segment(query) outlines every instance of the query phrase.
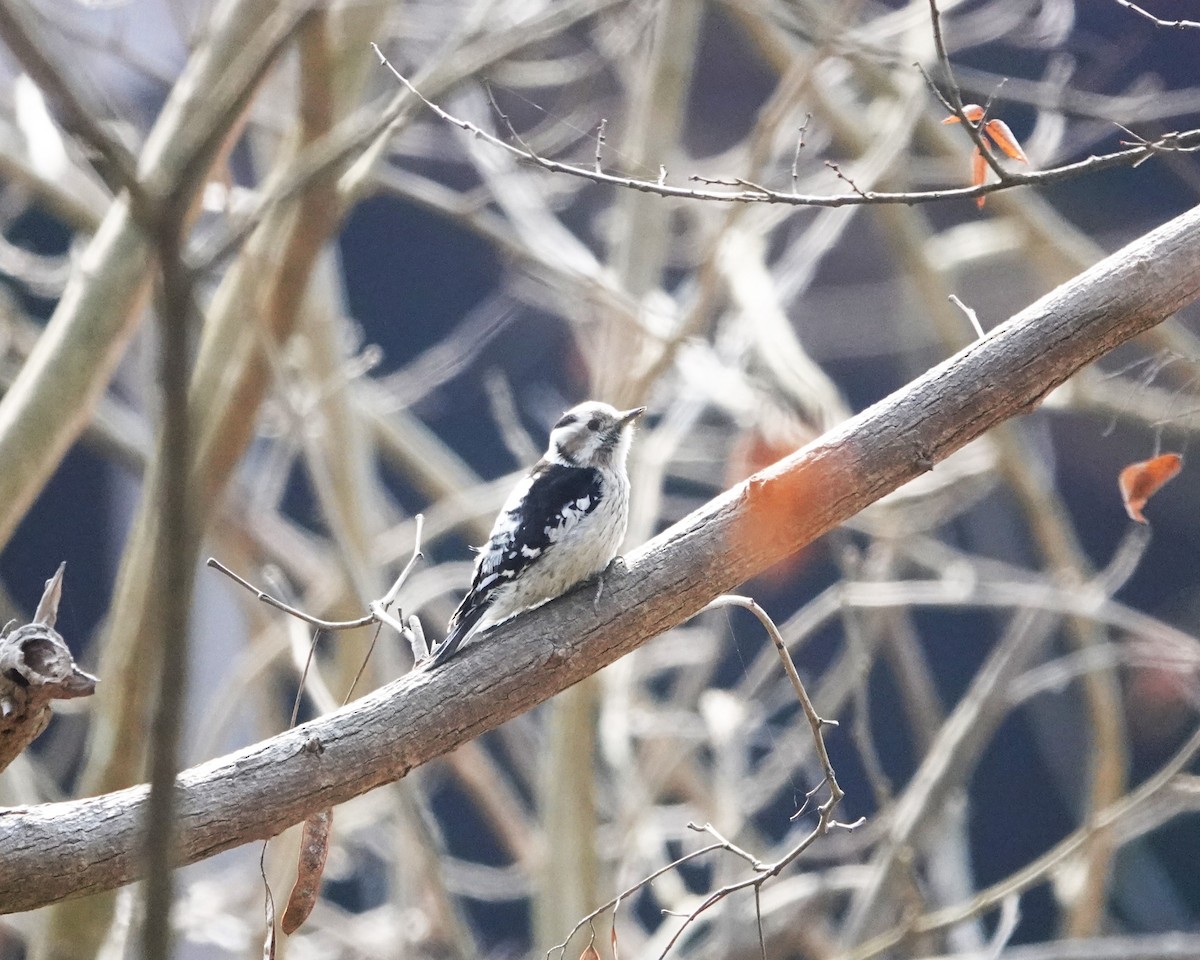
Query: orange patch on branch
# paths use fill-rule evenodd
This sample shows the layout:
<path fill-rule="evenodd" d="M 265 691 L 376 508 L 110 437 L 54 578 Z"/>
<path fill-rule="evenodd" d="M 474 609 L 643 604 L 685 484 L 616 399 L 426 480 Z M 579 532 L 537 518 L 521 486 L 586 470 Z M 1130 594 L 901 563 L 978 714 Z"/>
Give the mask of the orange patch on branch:
<path fill-rule="evenodd" d="M 769 438 L 761 429 L 749 429 L 742 432 L 730 453 L 725 472 L 725 486 L 731 487 L 747 478 L 771 467 L 795 452 L 806 443 L 814 439 L 814 435 L 800 436 L 800 430 L 789 441 L 782 438 Z M 759 575 L 758 579 L 774 586 L 797 577 L 805 566 L 810 555 L 808 549 L 802 548 L 795 553 L 789 555 Z"/>
<path fill-rule="evenodd" d="M 844 447 L 819 447 L 784 459 L 749 478 L 742 487 L 743 511 L 737 522 L 731 526 L 729 549 L 732 555 L 755 557 L 764 566 L 772 565 L 793 555 L 823 534 L 836 522 L 829 508 L 836 499 L 830 492 L 845 486 L 853 468 L 852 458 Z"/>

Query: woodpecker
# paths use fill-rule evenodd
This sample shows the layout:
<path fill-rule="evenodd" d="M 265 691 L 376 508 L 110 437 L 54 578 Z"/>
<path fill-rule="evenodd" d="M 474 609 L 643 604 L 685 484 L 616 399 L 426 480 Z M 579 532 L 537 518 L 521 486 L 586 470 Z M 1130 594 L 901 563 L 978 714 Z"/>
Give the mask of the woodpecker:
<path fill-rule="evenodd" d="M 453 657 L 464 640 L 483 629 L 556 597 L 605 569 L 616 555 L 627 529 L 630 486 L 626 466 L 634 421 L 646 410 L 645 406 L 623 411 L 601 402 L 588 401 L 565 412 L 551 430 L 547 452 L 510 493 L 495 522 L 487 543 L 478 552 L 471 587 L 449 622 L 446 639 L 433 650 L 424 665 L 434 668 Z"/>

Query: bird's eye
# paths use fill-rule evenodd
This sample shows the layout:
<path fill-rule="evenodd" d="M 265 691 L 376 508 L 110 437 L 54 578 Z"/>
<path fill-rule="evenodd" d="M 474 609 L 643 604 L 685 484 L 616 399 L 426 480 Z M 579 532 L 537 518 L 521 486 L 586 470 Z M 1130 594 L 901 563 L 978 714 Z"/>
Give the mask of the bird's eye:
<path fill-rule="evenodd" d="M 566 414 L 560 418 L 560 419 L 555 425 L 553 429 L 557 430 L 557 429 L 568 426 L 576 422 L 577 418 L 574 414 Z"/>
<path fill-rule="evenodd" d="M 601 421 L 599 417 L 592 417 L 587 424 L 588 429 L 594 432 L 599 430 L 601 425 Z"/>

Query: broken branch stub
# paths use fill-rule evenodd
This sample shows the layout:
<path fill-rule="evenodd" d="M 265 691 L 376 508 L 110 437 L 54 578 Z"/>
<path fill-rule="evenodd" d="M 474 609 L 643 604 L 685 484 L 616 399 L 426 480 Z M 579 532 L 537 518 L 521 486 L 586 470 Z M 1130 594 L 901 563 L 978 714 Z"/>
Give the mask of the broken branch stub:
<path fill-rule="evenodd" d="M 48 581 L 33 622 L 0 634 L 0 771 L 4 768 L 44 731 L 50 720 L 52 701 L 87 696 L 94 692 L 97 679 L 77 666 L 66 643 L 53 627 L 55 621 L 65 565 L 61 565 L 55 575 Z"/>

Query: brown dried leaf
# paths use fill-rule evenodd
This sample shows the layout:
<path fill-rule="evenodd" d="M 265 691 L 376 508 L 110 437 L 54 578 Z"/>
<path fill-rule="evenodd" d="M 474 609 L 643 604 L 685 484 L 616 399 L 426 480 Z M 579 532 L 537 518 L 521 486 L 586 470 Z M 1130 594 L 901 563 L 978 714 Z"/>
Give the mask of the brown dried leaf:
<path fill-rule="evenodd" d="M 1182 467 L 1181 455 L 1174 453 L 1167 453 L 1151 459 L 1129 465 L 1120 472 L 1118 482 L 1123 501 L 1128 514 L 1133 520 L 1142 523 L 1148 523 L 1142 511 L 1148 500 L 1164 485 L 1178 474 Z"/>
<path fill-rule="evenodd" d="M 297 878 L 289 897 L 281 922 L 281 929 L 289 935 L 299 928 L 310 914 L 318 898 L 322 876 L 328 853 L 332 822 L 332 808 L 312 815 L 304 823 L 298 860 Z"/>

